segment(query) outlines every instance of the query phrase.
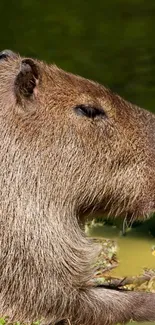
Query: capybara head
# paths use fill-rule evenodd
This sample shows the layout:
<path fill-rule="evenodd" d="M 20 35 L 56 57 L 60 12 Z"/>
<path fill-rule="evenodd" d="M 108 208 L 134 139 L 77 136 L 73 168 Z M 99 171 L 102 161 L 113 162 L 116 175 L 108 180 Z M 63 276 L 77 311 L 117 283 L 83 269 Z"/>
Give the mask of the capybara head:
<path fill-rule="evenodd" d="M 0 66 L 0 96 L 1 118 L 9 137 L 13 132 L 14 142 L 11 146 L 12 155 L 18 145 L 22 161 L 25 148 L 29 147 L 27 167 L 28 171 L 24 170 L 20 180 L 20 189 L 24 192 L 29 191 L 30 183 L 34 190 L 38 188 L 47 194 L 48 201 L 64 205 L 71 204 L 73 209 L 81 215 L 85 210 L 98 209 L 117 215 L 122 215 L 132 217 L 138 217 L 148 215 L 155 207 L 155 117 L 150 113 L 125 101 L 99 84 L 65 72 L 59 69 L 54 65 L 49 66 L 41 62 L 30 59 L 23 59 L 15 54 L 11 55 L 7 53 L 6 57 L 2 51 Z M 29 182 L 21 187 L 24 181 L 26 172 L 29 172 Z M 19 161 L 19 168 L 23 168 Z M 3 136 L 0 137 L 3 145 Z"/>

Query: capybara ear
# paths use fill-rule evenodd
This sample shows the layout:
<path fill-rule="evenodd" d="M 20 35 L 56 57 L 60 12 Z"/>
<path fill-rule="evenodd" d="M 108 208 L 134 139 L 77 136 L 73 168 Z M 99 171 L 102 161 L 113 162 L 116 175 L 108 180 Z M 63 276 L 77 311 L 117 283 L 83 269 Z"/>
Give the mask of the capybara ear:
<path fill-rule="evenodd" d="M 18 55 L 12 51 L 7 49 L 0 52 L 0 62 L 2 60 L 6 60 L 10 58 L 14 58 L 18 57 Z"/>
<path fill-rule="evenodd" d="M 30 98 L 33 94 L 36 95 L 36 89 L 38 84 L 39 78 L 39 69 L 36 63 L 31 59 L 23 59 L 21 63 L 21 66 L 20 71 L 16 78 L 15 83 L 15 87 L 16 95 L 21 98 L 22 97 Z"/>

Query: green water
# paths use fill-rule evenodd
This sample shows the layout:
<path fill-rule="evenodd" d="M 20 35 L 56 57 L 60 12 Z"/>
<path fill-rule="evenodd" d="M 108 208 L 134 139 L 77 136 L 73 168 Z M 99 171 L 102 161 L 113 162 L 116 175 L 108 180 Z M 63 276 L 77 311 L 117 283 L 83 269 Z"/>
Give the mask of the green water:
<path fill-rule="evenodd" d="M 116 240 L 118 245 L 118 252 L 119 266 L 112 271 L 112 275 L 117 276 L 135 276 L 141 273 L 144 267 L 151 268 L 155 268 L 155 257 L 152 253 L 151 247 L 155 245 L 155 238 L 154 238 L 146 232 L 144 232 L 143 227 L 141 229 L 139 228 L 132 229 L 132 231 L 128 232 L 126 236 L 120 236 L 118 228 L 99 224 L 95 224 L 92 228 L 89 228 L 89 235 L 93 237 L 102 237 Z M 151 325 L 155 324 L 155 322 L 153 323 L 145 322 L 144 325 Z M 138 322 L 133 324 L 138 325 Z"/>
<path fill-rule="evenodd" d="M 152 247 L 155 246 L 155 238 L 154 238 L 146 232 L 143 232 L 143 229 L 135 228 L 130 232 L 128 232 L 126 236 L 120 236 L 119 230 L 118 228 L 99 224 L 95 224 L 89 231 L 89 235 L 93 237 L 103 237 L 117 240 L 118 248 L 118 252 L 119 266 L 112 273 L 119 276 L 133 276 L 141 273 L 143 268 L 155 268 L 155 257 L 152 253 Z"/>

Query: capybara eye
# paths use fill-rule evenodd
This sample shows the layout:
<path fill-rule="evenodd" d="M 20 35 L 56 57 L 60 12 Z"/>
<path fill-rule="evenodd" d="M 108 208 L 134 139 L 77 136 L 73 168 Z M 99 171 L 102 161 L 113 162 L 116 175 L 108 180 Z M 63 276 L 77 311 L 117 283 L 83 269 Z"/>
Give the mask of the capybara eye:
<path fill-rule="evenodd" d="M 4 50 L 0 52 L 0 60 L 5 60 L 9 58 L 10 57 L 14 57 L 17 55 L 15 53 L 10 50 Z"/>
<path fill-rule="evenodd" d="M 74 107 L 74 111 L 79 115 L 94 119 L 96 117 L 102 117 L 102 118 L 106 116 L 106 115 L 103 109 L 102 108 L 98 108 L 94 106 L 81 104 L 82 105 L 78 105 Z"/>

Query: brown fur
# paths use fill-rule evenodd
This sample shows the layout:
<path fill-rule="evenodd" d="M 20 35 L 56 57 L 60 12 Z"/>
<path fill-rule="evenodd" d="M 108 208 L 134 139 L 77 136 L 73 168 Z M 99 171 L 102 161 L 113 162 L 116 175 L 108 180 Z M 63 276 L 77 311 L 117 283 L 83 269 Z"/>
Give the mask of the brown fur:
<path fill-rule="evenodd" d="M 125 101 L 99 84 L 65 72 L 52 65 L 50 66 L 36 60 L 24 63 L 22 57 L 13 55 L 6 60 L 0 61 L 0 181 L 1 188 L 0 199 L 0 315 L 7 315 L 10 319 L 27 322 L 39 319 L 45 324 L 58 322 L 69 318 L 72 324 L 93 325 L 113 324 L 119 322 L 125 322 L 131 319 L 141 321 L 155 321 L 155 294 L 130 292 L 122 292 L 100 288 L 92 288 L 87 285 L 93 274 L 93 263 L 100 249 L 88 239 L 78 225 L 86 212 L 101 210 L 110 214 L 120 215 L 130 220 L 146 217 L 155 207 L 155 119 L 154 115 Z M 92 105 L 105 111 L 106 117 L 90 118 L 76 114 L 74 107 L 79 104 Z"/>

